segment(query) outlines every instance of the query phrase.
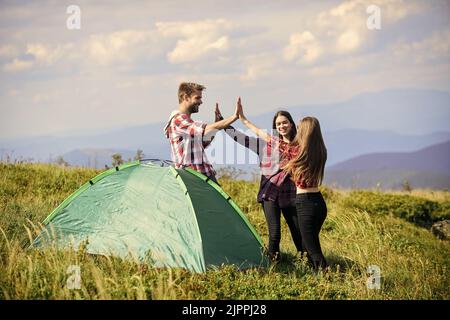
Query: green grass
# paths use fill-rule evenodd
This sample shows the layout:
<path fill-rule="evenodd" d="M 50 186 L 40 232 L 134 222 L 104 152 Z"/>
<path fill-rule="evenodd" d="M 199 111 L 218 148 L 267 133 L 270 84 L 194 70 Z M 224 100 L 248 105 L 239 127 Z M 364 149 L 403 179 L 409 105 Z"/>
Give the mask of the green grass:
<path fill-rule="evenodd" d="M 42 251 L 24 249 L 20 244 L 27 243 L 34 233 L 34 226 L 39 225 L 54 208 L 80 186 L 99 172 L 91 169 L 69 168 L 39 164 L 0 164 L 0 299 L 446 299 L 450 298 L 449 290 L 450 286 L 447 271 L 450 264 L 450 246 L 448 242 L 435 238 L 425 226 L 429 223 L 449 216 L 450 196 L 448 192 L 421 191 L 410 194 L 370 192 L 364 191 L 341 191 L 323 187 L 322 191 L 327 201 L 328 215 L 321 233 L 321 241 L 325 256 L 331 265 L 331 272 L 324 274 L 314 275 L 303 259 L 297 256 L 287 226 L 283 221 L 281 246 L 283 261 L 267 270 L 256 270 L 240 271 L 229 265 L 199 275 L 180 269 L 157 269 L 132 261 L 111 257 L 90 256 L 82 249 L 75 251 L 59 251 L 52 248 Z M 260 205 L 255 201 L 259 184 L 222 178 L 221 184 L 241 208 L 266 243 L 268 235 L 266 223 Z M 369 290 L 366 284 L 368 277 L 366 270 L 369 265 L 378 265 L 381 270 L 381 290 Z M 81 289 L 73 290 L 68 288 L 67 281 L 70 276 L 67 272 L 70 265 L 79 265 L 81 273 Z"/>

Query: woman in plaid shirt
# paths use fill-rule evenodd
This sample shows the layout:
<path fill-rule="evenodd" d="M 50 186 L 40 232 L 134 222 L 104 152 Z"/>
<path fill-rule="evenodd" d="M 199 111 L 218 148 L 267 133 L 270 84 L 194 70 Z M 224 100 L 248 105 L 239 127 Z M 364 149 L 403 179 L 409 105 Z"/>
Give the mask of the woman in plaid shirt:
<path fill-rule="evenodd" d="M 273 121 L 273 129 L 279 133 L 274 136 L 257 127 L 245 117 L 240 106 L 240 119 L 246 126 L 257 134 L 263 140 L 261 144 L 259 139 L 254 137 L 250 137 L 230 127 L 226 131 L 234 140 L 258 154 L 260 159 L 261 175 L 261 180 L 257 200 L 262 204 L 269 231 L 268 253 L 271 261 L 280 261 L 280 255 L 281 225 L 280 219 L 282 213 L 288 225 L 295 245 L 298 252 L 303 252 L 301 235 L 300 234 L 295 205 L 296 187 L 293 182 L 285 172 L 281 170 L 281 166 L 283 165 L 295 155 L 297 151 L 296 145 L 292 143 L 297 132 L 296 127 L 291 115 L 286 111 L 280 111 L 275 114 Z M 222 118 L 216 105 L 216 122 Z M 240 98 L 237 103 L 241 105 Z M 259 147 L 265 143 L 265 147 Z"/>

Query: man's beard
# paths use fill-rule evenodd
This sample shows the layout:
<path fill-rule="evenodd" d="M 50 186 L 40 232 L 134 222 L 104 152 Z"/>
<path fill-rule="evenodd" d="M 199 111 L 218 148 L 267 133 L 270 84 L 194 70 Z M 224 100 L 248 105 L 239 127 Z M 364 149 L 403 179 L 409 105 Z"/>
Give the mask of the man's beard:
<path fill-rule="evenodd" d="M 199 104 L 195 104 L 191 106 L 190 106 L 188 110 L 189 110 L 190 113 L 198 113 L 199 111 Z"/>

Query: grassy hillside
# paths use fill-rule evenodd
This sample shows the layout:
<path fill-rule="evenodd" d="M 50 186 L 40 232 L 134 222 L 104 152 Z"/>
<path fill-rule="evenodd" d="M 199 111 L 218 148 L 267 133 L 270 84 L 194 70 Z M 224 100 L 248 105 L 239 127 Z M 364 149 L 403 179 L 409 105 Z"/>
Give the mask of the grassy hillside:
<path fill-rule="evenodd" d="M 329 212 L 321 234 L 321 240 L 325 255 L 333 270 L 327 274 L 314 275 L 302 258 L 297 256 L 286 225 L 282 225 L 282 262 L 266 270 L 250 270 L 242 272 L 228 266 L 201 274 L 196 274 L 181 270 L 156 270 L 144 265 L 115 258 L 92 256 L 87 254 L 81 249 L 77 252 L 52 250 L 40 251 L 22 249 L 21 244 L 29 242 L 34 233 L 33 227 L 39 224 L 66 197 L 100 171 L 33 164 L 0 164 L 0 299 L 450 299 L 450 283 L 447 271 L 450 266 L 450 243 L 434 237 L 426 227 L 433 221 L 449 217 L 450 197 L 449 192 L 417 191 L 410 193 L 385 193 L 354 191 L 339 191 L 326 188 L 321 189 L 326 197 Z M 241 181 L 221 180 L 223 187 L 239 205 L 267 244 L 268 233 L 262 211 L 255 199 L 258 188 L 257 184 Z M 366 270 L 369 265 L 379 265 L 381 272 L 381 290 L 368 289 L 366 284 L 368 277 Z M 81 273 L 81 289 L 71 291 L 67 285 L 68 276 L 67 271 L 70 265 L 79 265 Z"/>

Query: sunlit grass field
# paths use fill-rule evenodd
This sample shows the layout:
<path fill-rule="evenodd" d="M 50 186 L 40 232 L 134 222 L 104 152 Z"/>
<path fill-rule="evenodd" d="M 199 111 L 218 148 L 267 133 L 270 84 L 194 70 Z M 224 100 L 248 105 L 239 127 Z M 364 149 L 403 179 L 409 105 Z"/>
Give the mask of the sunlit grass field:
<path fill-rule="evenodd" d="M 179 269 L 164 270 L 127 260 L 89 255 L 81 249 L 77 251 L 59 251 L 52 249 L 41 251 L 24 249 L 35 233 L 35 229 L 55 207 L 80 186 L 100 172 L 92 169 L 64 167 L 42 164 L 0 164 L 0 299 L 446 299 L 450 298 L 450 283 L 448 273 L 450 265 L 450 245 L 448 241 L 438 239 L 428 230 L 432 222 L 450 218 L 450 195 L 448 191 L 415 190 L 411 192 L 343 191 L 323 187 L 322 191 L 327 202 L 328 214 L 321 233 L 321 241 L 325 256 L 332 268 L 327 274 L 314 274 L 305 261 L 297 255 L 287 227 L 283 220 L 281 247 L 283 257 L 282 261 L 266 270 L 254 269 L 244 271 L 228 266 L 198 274 Z M 221 179 L 222 188 L 238 203 L 267 245 L 268 232 L 262 209 L 256 201 L 258 183 L 226 179 Z M 380 268 L 381 283 L 379 289 L 370 289 L 367 284 L 369 276 L 366 269 L 373 264 Z M 81 288 L 72 290 L 67 282 L 71 275 L 67 270 L 71 265 L 80 266 Z"/>

